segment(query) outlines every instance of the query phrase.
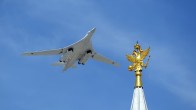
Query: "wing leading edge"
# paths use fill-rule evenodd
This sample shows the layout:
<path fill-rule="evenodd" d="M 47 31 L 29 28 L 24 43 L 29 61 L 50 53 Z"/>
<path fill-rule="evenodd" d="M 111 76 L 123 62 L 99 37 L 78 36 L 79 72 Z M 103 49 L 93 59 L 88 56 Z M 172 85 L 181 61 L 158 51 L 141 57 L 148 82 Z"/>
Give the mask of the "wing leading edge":
<path fill-rule="evenodd" d="M 23 53 L 23 55 L 28 56 L 41 55 L 55 55 L 63 53 L 65 50 L 64 48 L 60 49 L 48 50 L 43 51 L 29 52 Z"/>
<path fill-rule="evenodd" d="M 64 53 L 69 49 L 71 48 L 75 48 L 75 46 L 79 43 L 75 43 L 73 44 L 72 44 L 66 47 L 58 49 L 48 50 L 41 51 L 29 52 L 28 52 L 22 54 L 26 56 L 30 56 L 43 55 L 56 55 Z"/>

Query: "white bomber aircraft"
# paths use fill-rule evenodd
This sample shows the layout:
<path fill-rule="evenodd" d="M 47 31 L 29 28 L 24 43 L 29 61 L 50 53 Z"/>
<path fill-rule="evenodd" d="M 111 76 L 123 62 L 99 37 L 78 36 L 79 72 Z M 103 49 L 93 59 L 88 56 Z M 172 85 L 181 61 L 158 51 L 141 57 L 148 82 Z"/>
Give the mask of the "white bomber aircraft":
<path fill-rule="evenodd" d="M 59 61 L 53 64 L 53 66 L 64 66 L 63 72 L 64 71 L 71 67 L 75 67 L 75 62 L 79 62 L 77 63 L 80 64 L 84 65 L 90 57 L 91 58 L 95 60 L 103 62 L 114 65 L 115 66 L 119 66 L 119 64 L 102 56 L 95 51 L 92 46 L 91 40 L 92 36 L 96 29 L 97 28 L 94 28 L 88 32 L 85 36 L 85 37 L 80 40 L 77 42 L 66 47 L 59 49 L 49 50 L 43 51 L 31 52 L 27 52 L 22 55 L 28 56 L 45 55 L 62 55 Z"/>

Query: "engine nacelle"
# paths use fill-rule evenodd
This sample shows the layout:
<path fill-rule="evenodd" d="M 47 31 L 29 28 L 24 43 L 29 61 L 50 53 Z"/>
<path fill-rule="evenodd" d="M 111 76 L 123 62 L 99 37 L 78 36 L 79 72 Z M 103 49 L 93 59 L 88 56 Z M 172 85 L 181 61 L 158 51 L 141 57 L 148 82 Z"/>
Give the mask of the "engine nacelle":
<path fill-rule="evenodd" d="M 73 53 L 74 49 L 72 48 L 70 48 L 66 51 L 72 51 Z"/>
<path fill-rule="evenodd" d="M 84 65 L 87 61 L 92 55 L 91 53 L 87 53 L 79 60 L 78 64 L 80 64 Z"/>

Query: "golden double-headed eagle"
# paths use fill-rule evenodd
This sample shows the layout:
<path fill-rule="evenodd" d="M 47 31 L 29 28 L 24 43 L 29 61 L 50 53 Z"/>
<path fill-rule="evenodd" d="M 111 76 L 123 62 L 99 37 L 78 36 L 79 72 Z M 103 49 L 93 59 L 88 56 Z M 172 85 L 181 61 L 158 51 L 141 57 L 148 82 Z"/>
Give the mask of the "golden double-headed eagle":
<path fill-rule="evenodd" d="M 134 50 L 132 54 L 130 55 L 126 55 L 127 59 L 134 64 L 132 64 L 132 65 L 128 67 L 128 70 L 131 71 L 135 70 L 136 71 L 142 71 L 142 67 L 146 67 L 145 68 L 148 66 L 149 58 L 146 64 L 143 63 L 143 61 L 149 53 L 150 49 L 150 47 L 145 50 L 142 50 L 141 46 L 138 44 L 138 41 L 134 46 Z M 149 57 L 150 59 L 150 56 Z"/>

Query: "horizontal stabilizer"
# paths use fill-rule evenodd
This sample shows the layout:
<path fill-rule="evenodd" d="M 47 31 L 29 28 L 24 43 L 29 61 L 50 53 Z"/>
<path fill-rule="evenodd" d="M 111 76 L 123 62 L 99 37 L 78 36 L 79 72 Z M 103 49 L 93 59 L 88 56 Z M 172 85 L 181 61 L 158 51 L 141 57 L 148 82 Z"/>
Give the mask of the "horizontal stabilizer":
<path fill-rule="evenodd" d="M 56 62 L 51 65 L 53 66 L 62 66 L 66 64 L 63 62 Z"/>
<path fill-rule="evenodd" d="M 70 67 L 74 68 L 76 68 L 78 67 L 74 64 L 74 65 Z"/>

